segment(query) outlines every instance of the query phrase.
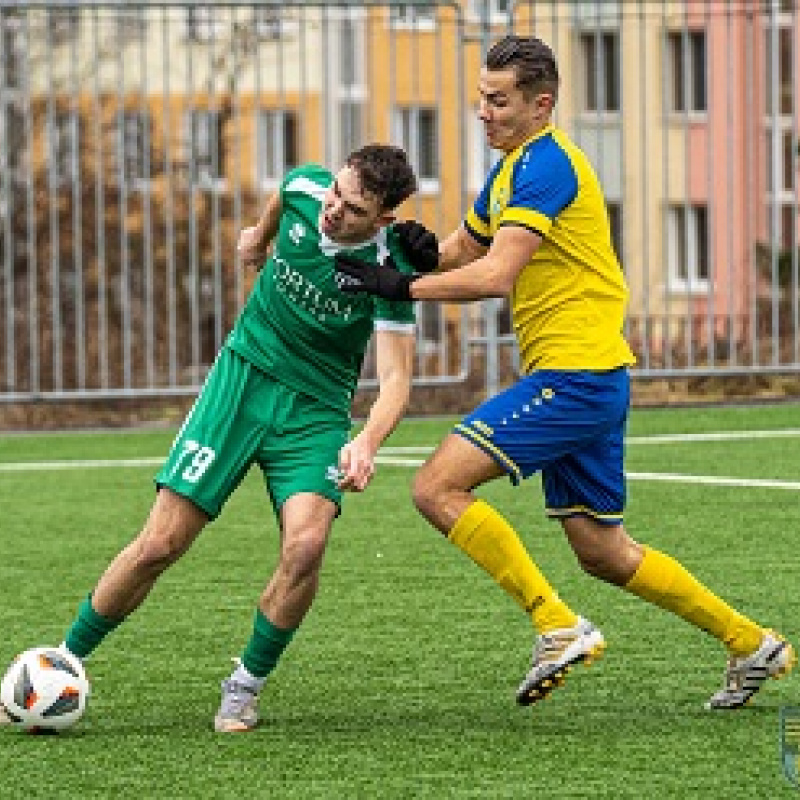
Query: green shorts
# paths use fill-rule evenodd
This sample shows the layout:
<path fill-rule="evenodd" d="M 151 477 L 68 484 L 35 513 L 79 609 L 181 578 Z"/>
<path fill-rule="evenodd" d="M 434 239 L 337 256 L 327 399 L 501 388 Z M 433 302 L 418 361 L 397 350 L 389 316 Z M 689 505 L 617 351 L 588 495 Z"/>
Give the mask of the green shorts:
<path fill-rule="evenodd" d="M 310 492 L 325 497 L 340 505 L 341 493 L 336 484 L 339 452 L 348 439 L 351 422 L 348 414 L 333 409 L 275 380 L 228 348 L 222 348 L 193 407 L 180 429 L 165 463 L 155 479 L 158 486 L 164 486 L 189 499 L 213 518 L 242 480 L 253 462 L 260 466 L 276 515 L 284 502 L 294 494 Z"/>

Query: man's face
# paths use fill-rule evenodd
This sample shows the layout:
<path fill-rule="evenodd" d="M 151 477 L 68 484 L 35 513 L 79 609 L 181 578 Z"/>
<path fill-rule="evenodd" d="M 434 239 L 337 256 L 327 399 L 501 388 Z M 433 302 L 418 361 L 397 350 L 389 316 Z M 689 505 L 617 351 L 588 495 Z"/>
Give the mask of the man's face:
<path fill-rule="evenodd" d="M 319 221 L 320 229 L 327 236 L 338 243 L 345 244 L 358 243 L 369 239 L 382 227 L 393 220 L 393 215 L 382 210 L 378 198 L 374 195 L 362 192 L 358 174 L 352 167 L 345 166 L 336 175 L 325 195 Z"/>
<path fill-rule="evenodd" d="M 549 93 L 539 94 L 526 99 L 521 90 L 516 87 L 516 72 L 513 67 L 497 70 L 490 70 L 485 67 L 481 70 L 479 87 L 480 101 L 478 116 L 484 124 L 487 140 L 490 147 L 508 153 L 545 126 L 549 121 L 553 98 Z"/>

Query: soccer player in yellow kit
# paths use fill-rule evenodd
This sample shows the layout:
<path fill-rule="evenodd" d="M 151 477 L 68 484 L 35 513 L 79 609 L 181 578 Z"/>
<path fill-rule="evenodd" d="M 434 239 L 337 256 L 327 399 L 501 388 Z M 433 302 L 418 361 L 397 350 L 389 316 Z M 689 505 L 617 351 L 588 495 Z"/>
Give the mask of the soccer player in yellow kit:
<path fill-rule="evenodd" d="M 438 273 L 415 277 L 392 270 L 390 263 L 376 269 L 345 253 L 337 258 L 337 269 L 349 280 L 345 291 L 364 291 L 388 299 L 465 301 L 510 295 L 524 375 L 516 384 L 480 405 L 447 436 L 415 477 L 414 502 L 426 519 L 473 559 L 530 615 L 537 633 L 531 667 L 518 688 L 517 701 L 523 705 L 533 704 L 561 684 L 571 665 L 600 655 L 606 644 L 600 631 L 561 600 L 532 560 L 514 530 L 496 510 L 472 494 L 473 487 L 507 474 L 514 484 L 541 471 L 548 516 L 558 519 L 584 571 L 676 614 L 724 642 L 729 654 L 724 684 L 706 703 L 706 708 L 727 709 L 742 707 L 767 679 L 787 673 L 796 661 L 792 646 L 781 636 L 749 620 L 706 588 L 672 557 L 632 540 L 621 523 L 625 501 L 624 432 L 629 404 L 629 367 L 635 360 L 621 332 L 628 291 L 611 243 L 609 223 L 602 189 L 586 155 L 550 122 L 560 80 L 552 50 L 538 38 L 506 36 L 489 50 L 480 76 L 480 113 L 490 147 L 503 151 L 461 227 L 441 243 Z"/>

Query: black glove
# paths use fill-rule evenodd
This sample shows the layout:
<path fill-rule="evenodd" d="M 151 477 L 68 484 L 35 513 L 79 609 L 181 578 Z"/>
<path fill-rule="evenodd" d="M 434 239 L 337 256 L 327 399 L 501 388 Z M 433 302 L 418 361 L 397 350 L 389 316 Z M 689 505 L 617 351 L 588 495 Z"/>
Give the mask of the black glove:
<path fill-rule="evenodd" d="M 438 240 L 435 234 L 429 230 L 423 225 L 415 221 L 404 221 L 393 225 L 393 229 L 397 235 L 398 240 L 403 252 L 415 270 L 425 273 L 435 270 L 439 261 L 439 251 Z"/>
<path fill-rule="evenodd" d="M 390 255 L 382 265 L 373 265 L 340 251 L 335 257 L 336 281 L 339 289 L 346 293 L 365 293 L 393 301 L 410 300 L 410 285 L 419 276 L 406 274 L 399 271 Z"/>

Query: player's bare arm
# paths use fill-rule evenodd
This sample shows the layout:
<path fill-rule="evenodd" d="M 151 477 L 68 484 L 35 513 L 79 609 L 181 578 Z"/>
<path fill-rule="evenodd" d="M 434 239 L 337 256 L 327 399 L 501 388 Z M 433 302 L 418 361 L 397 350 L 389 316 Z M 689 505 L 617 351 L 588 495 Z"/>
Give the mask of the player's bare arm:
<path fill-rule="evenodd" d="M 413 281 L 410 289 L 412 300 L 474 300 L 493 297 L 504 297 L 509 295 L 518 276 L 531 259 L 542 240 L 538 233 L 519 226 L 503 226 L 498 231 L 488 252 L 470 263 L 442 274 L 438 273 L 420 277 Z"/>
<path fill-rule="evenodd" d="M 243 265 L 247 267 L 260 268 L 266 259 L 269 246 L 277 233 L 282 209 L 279 192 L 274 192 L 267 199 L 261 215 L 256 225 L 245 228 L 240 232 L 237 244 L 237 252 Z"/>
<path fill-rule="evenodd" d="M 477 241 L 461 224 L 456 230 L 440 243 L 439 262 L 436 272 L 445 272 L 463 266 L 480 258 L 486 254 L 488 248 Z"/>
<path fill-rule="evenodd" d="M 374 459 L 380 446 L 400 421 L 407 407 L 410 395 L 415 341 L 413 334 L 390 331 L 377 331 L 376 336 L 376 354 L 379 389 L 378 395 L 370 410 L 366 423 L 357 436 L 343 448 L 340 454 L 339 464 L 342 474 L 340 488 L 350 491 L 364 491 L 375 471 Z"/>

